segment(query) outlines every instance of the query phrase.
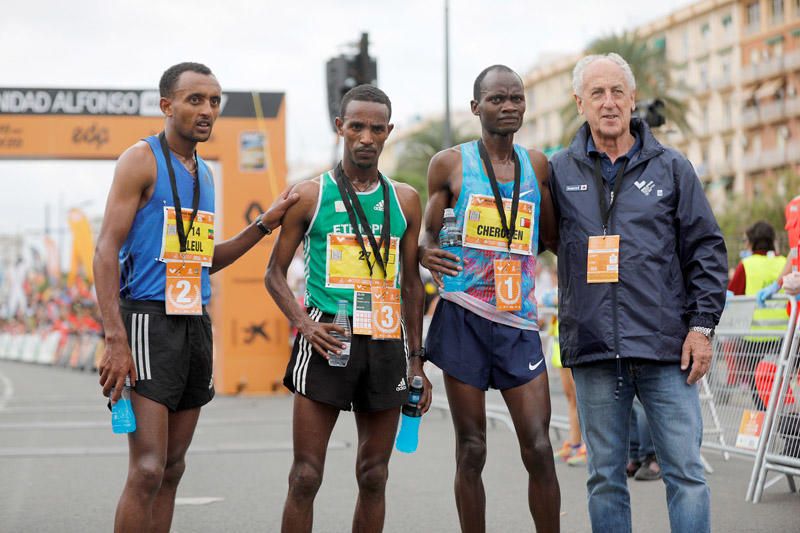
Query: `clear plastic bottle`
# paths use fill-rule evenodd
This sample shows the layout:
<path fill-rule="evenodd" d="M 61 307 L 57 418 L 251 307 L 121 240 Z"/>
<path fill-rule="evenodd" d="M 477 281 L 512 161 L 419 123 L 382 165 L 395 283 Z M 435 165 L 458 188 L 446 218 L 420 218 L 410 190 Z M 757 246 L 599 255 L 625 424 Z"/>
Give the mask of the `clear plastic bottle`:
<path fill-rule="evenodd" d="M 458 257 L 460 262 L 453 264 L 463 267 L 462 242 L 461 232 L 458 227 L 454 209 L 447 207 L 444 211 L 442 234 L 440 241 L 440 247 L 444 250 Z M 464 290 L 464 284 L 463 273 L 459 272 L 457 276 L 443 275 L 444 292 L 459 292 Z"/>
<path fill-rule="evenodd" d="M 340 367 L 346 367 L 349 361 L 352 338 L 352 333 L 348 317 L 347 308 L 348 302 L 345 300 L 338 300 L 338 309 L 334 319 L 333 324 L 340 327 L 345 331 L 344 335 L 332 331 L 332 336 L 347 346 L 338 354 L 328 351 L 329 358 L 327 363 L 331 366 Z"/>
<path fill-rule="evenodd" d="M 130 394 L 131 388 L 127 377 L 119 400 L 112 405 L 112 412 L 111 416 L 112 424 L 112 431 L 117 434 L 133 433 L 136 429 L 136 422 L 134 412 L 132 407 Z"/>
<path fill-rule="evenodd" d="M 406 453 L 411 453 L 415 452 L 418 446 L 418 433 L 422 414 L 418 405 L 423 392 L 423 380 L 421 376 L 414 376 L 411 382 L 408 399 L 407 403 L 402 407 L 401 426 L 396 441 L 396 448 L 400 451 Z"/>

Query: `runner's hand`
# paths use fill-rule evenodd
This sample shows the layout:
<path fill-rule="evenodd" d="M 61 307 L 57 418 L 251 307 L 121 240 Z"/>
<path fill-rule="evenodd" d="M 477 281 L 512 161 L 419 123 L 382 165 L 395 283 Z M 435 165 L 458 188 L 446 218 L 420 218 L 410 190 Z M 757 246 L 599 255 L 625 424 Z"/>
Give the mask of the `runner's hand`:
<path fill-rule="evenodd" d="M 328 353 L 330 351 L 338 354 L 345 347 L 342 343 L 332 336 L 331 332 L 337 332 L 344 335 L 344 330 L 340 327 L 330 323 L 315 322 L 309 318 L 300 325 L 298 329 L 303 336 L 313 347 L 318 352 L 326 359 L 330 359 Z"/>
<path fill-rule="evenodd" d="M 691 370 L 687 380 L 688 385 L 692 385 L 698 381 L 709 371 L 712 354 L 712 350 L 711 341 L 700 332 L 690 331 L 687 335 L 683 346 L 681 362 L 681 370 L 687 370 L 691 359 Z"/>
<path fill-rule="evenodd" d="M 424 364 L 419 357 L 413 357 L 410 361 L 410 375 L 408 379 L 409 384 L 413 377 L 417 375 L 423 377 L 423 391 L 418 405 L 423 415 L 430 409 L 432 401 L 432 384 L 427 377 L 423 368 Z"/>
<path fill-rule="evenodd" d="M 462 266 L 458 264 L 460 259 L 455 255 L 434 246 L 425 246 L 420 248 L 420 263 L 431 272 L 434 282 L 441 288 L 443 288 L 442 274 L 446 275 L 457 276 L 462 269 Z"/>
<path fill-rule="evenodd" d="M 292 188 L 290 187 L 282 192 L 275 200 L 269 209 L 265 213 L 261 215 L 263 224 L 271 230 L 273 230 L 281 225 L 283 215 L 284 215 L 288 208 L 292 206 L 300 197 L 298 193 L 291 193 Z"/>
<path fill-rule="evenodd" d="M 130 377 L 130 385 L 135 387 L 136 377 L 135 367 L 130 349 L 126 341 L 112 341 L 106 340 L 104 355 L 98 367 L 100 375 L 99 383 L 102 387 L 103 395 L 107 397 L 111 394 L 113 387 L 113 394 L 109 397 L 112 403 L 116 402 L 120 398 L 125 382 L 126 376 Z"/>

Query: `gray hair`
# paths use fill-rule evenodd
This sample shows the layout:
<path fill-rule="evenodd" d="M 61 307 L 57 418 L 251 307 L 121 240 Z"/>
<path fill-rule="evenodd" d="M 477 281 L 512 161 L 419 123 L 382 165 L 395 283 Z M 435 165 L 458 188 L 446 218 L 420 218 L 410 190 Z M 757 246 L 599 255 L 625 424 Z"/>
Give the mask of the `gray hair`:
<path fill-rule="evenodd" d="M 613 52 L 608 54 L 601 54 L 589 55 L 584 57 L 578 61 L 573 70 L 573 78 L 572 85 L 574 93 L 579 96 L 582 94 L 584 72 L 587 67 L 594 62 L 601 59 L 607 59 L 618 65 L 622 70 L 629 89 L 636 90 L 636 82 L 629 64 L 618 54 Z"/>

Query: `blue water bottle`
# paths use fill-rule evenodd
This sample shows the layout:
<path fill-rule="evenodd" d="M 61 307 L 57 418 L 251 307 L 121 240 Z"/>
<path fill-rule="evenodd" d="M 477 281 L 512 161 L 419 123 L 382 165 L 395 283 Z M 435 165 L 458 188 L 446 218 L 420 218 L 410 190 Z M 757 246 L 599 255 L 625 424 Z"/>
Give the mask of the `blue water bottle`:
<path fill-rule="evenodd" d="M 111 416 L 113 433 L 118 434 L 133 433 L 136 429 L 136 421 L 130 398 L 130 390 L 129 379 L 127 378 L 119 400 L 112 405 L 112 412 Z"/>
<path fill-rule="evenodd" d="M 418 444 L 418 434 L 422 413 L 418 406 L 423 390 L 423 380 L 421 376 L 414 376 L 411 383 L 408 400 L 402 408 L 401 426 L 396 441 L 396 448 L 401 452 L 408 453 L 412 453 L 416 451 Z"/>
<path fill-rule="evenodd" d="M 462 242 L 461 232 L 458 228 L 454 209 L 447 207 L 444 211 L 442 234 L 440 241 L 440 247 L 444 250 L 455 255 L 459 258 L 459 262 L 454 264 L 463 267 Z M 457 276 L 443 275 L 444 292 L 460 292 L 464 290 L 464 285 L 463 272 L 459 272 Z"/>

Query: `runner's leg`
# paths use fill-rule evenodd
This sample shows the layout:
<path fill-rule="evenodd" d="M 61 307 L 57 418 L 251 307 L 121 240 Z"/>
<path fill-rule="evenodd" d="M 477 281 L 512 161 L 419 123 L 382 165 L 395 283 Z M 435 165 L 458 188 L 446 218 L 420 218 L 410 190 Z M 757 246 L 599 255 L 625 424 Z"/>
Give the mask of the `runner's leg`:
<path fill-rule="evenodd" d="M 455 496 L 462 532 L 485 532 L 485 493 L 481 475 L 486 459 L 486 427 L 485 392 L 458 380 L 444 373 L 445 386 L 456 436 L 456 461 Z"/>
<path fill-rule="evenodd" d="M 397 430 L 399 415 L 399 407 L 375 412 L 357 412 L 355 416 L 358 432 L 358 451 L 356 465 L 356 474 L 359 490 L 353 521 L 353 532 L 377 532 L 383 529 L 385 514 L 385 488 L 388 477 L 388 466 Z"/>
<path fill-rule="evenodd" d="M 552 449 L 549 437 L 549 427 L 551 410 L 547 372 L 543 373 L 527 383 L 501 392 L 503 396 L 514 424 L 519 442 L 522 459 L 529 476 L 528 496 L 530 509 L 538 532 L 558 532 L 560 516 L 560 491 L 556 475 Z"/>
<path fill-rule="evenodd" d="M 335 407 L 312 400 L 299 394 L 295 394 L 293 412 L 293 436 L 294 458 L 289 477 L 289 486 L 282 519 L 282 532 L 286 533 L 295 532 L 300 533 L 311 532 L 313 521 L 313 507 L 314 499 L 321 484 L 327 448 L 330 436 L 340 411 Z"/>

